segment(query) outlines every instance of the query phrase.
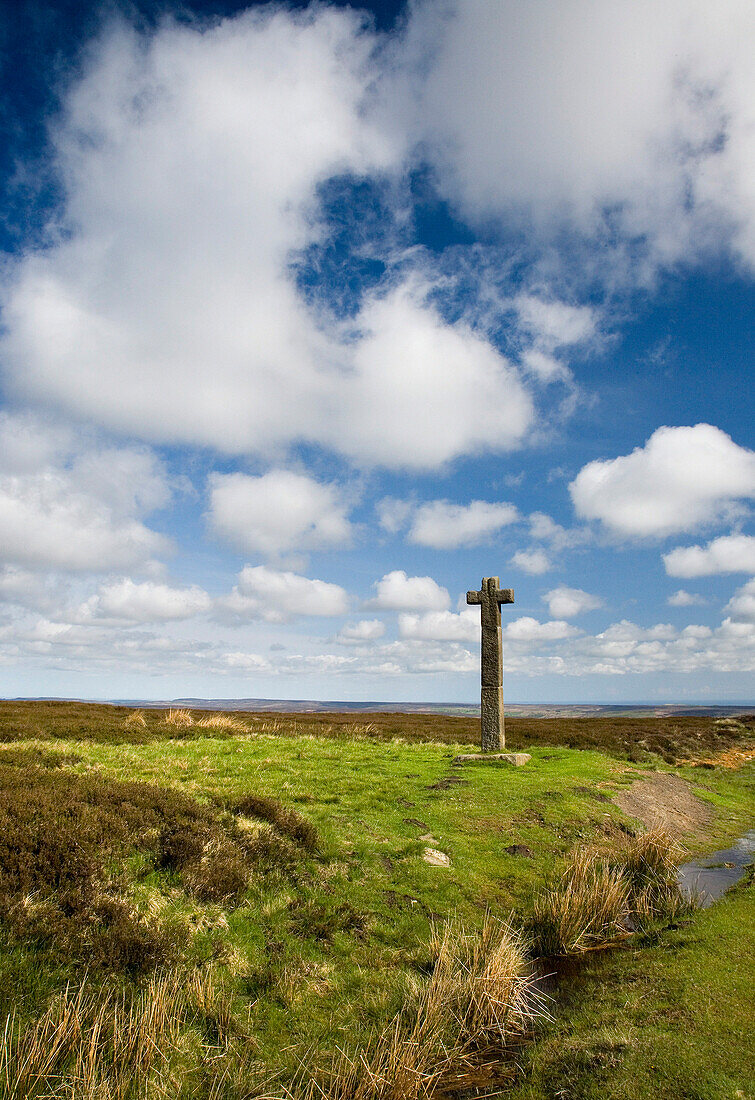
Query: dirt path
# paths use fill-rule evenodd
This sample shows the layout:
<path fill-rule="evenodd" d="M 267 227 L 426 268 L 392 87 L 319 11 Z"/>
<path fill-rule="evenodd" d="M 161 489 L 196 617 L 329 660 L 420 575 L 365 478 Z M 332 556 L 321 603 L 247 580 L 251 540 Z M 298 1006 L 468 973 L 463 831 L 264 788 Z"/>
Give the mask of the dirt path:
<path fill-rule="evenodd" d="M 660 827 L 673 836 L 705 830 L 714 820 L 714 809 L 693 793 L 688 782 L 673 774 L 655 773 L 634 781 L 630 787 L 615 794 L 614 801 L 628 816 L 638 819 L 648 828 Z"/>

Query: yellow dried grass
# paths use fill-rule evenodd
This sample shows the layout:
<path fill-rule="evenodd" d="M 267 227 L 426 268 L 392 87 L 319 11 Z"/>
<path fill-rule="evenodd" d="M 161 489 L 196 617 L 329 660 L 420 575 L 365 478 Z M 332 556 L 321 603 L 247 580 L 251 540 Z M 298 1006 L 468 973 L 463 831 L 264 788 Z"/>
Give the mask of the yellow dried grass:
<path fill-rule="evenodd" d="M 202 718 L 196 724 L 199 728 L 227 730 L 233 732 L 249 733 L 249 727 L 241 720 L 231 715 L 223 713 L 213 713 Z"/>
<path fill-rule="evenodd" d="M 46 1012 L 33 1023 L 21 1026 L 14 1012 L 8 1017 L 0 1046 L 0 1084 L 5 1100 L 32 1100 L 36 1097 L 60 1096 L 124 1098 L 133 1088 L 135 1075 L 145 1078 L 164 1061 L 176 1044 L 185 1001 L 183 975 L 172 972 L 151 979 L 131 1003 L 127 1005 L 124 993 L 112 988 L 90 987 L 86 977 L 77 987 L 69 984 L 51 1000 Z"/>
<path fill-rule="evenodd" d="M 339 1051 L 330 1066 L 287 1094 L 300 1100 L 424 1100 L 432 1095 L 439 1081 L 452 1065 L 456 1069 L 468 1063 L 470 1051 L 483 1042 L 495 1041 L 502 1045 L 527 1030 L 536 1016 L 545 1014 L 542 999 L 535 994 L 522 939 L 510 927 L 488 917 L 480 935 L 469 935 L 454 921 L 433 932 L 432 946 L 435 959 L 431 978 L 410 988 L 402 1011 L 360 1052 Z"/>
<path fill-rule="evenodd" d="M 175 709 L 171 708 L 165 715 L 163 720 L 166 724 L 174 726 L 178 728 L 186 728 L 191 727 L 194 723 L 194 719 L 191 711 L 184 709 Z"/>
<path fill-rule="evenodd" d="M 561 878 L 555 885 L 536 896 L 533 908 L 532 929 L 538 954 L 544 955 L 577 954 L 621 940 L 653 921 L 674 919 L 690 906 L 677 885 L 676 870 L 683 849 L 661 829 L 653 829 L 633 838 L 629 838 L 618 848 L 587 847 L 579 850 L 572 855 Z"/>
<path fill-rule="evenodd" d="M 143 710 L 139 709 L 132 712 L 125 718 L 124 725 L 128 727 L 146 727 L 147 722 Z"/>

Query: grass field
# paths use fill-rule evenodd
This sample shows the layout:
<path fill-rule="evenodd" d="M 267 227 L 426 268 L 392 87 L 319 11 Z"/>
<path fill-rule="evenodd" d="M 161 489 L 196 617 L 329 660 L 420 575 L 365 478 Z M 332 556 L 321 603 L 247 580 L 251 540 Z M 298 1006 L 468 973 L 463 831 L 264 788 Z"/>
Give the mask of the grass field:
<path fill-rule="evenodd" d="M 557 1022 L 525 1049 L 523 1073 L 509 1100 L 550 1100 L 558 1096 L 578 1100 L 642 1100 L 649 1096 L 662 1100 L 726 1100 L 750 1100 L 755 1094 L 755 1046 L 752 1033 L 753 980 L 755 973 L 755 893 L 750 882 L 735 889 L 712 908 L 629 949 L 605 955 L 590 955 L 575 977 L 563 984 L 558 1001 Z"/>
<path fill-rule="evenodd" d="M 571 1011 L 522 1047 L 526 1021 L 500 1008 L 523 993 L 527 968 L 525 932 L 537 943 L 535 916 L 545 892 L 559 882 L 569 853 L 597 843 L 607 852 L 623 852 L 633 828 L 611 799 L 639 775 L 658 769 L 679 774 L 714 812 L 712 825 L 683 839 L 691 851 L 711 849 L 752 826 L 753 723 L 703 719 L 513 719 L 507 725 L 507 744 L 533 754 L 527 767 L 453 766 L 453 756 L 474 746 L 475 720 L 437 715 L 217 715 L 54 703 L 0 704 L 0 911 L 4 947 L 0 959 L 0 1010 L 7 1021 L 0 1070 L 1 1097 L 163 1098 L 322 1097 L 342 1100 L 415 1095 L 502 1095 L 513 1086 L 523 1097 L 695 1095 L 653 1091 L 654 1076 L 640 1073 L 629 1056 L 616 1057 L 636 1091 L 598 1091 L 606 1066 L 587 1049 L 601 997 L 575 989 Z M 657 931 L 672 910 L 622 919 L 655 943 L 613 954 L 618 976 L 604 982 L 609 1031 L 635 1034 L 649 1026 L 617 1008 L 632 959 L 656 959 L 655 993 L 662 999 L 664 965 L 671 983 L 683 981 L 683 963 L 716 941 L 720 957 L 710 968 L 720 987 L 733 937 L 703 931 L 726 911 L 733 931 L 749 903 L 738 900 L 670 933 Z M 645 999 L 661 1049 L 675 1022 Z M 579 1081 L 560 1067 L 571 1045 L 586 1052 Z M 704 1013 L 684 1019 L 686 1038 L 708 1027 Z M 752 955 L 741 976 L 742 996 L 753 994 Z M 735 1040 L 720 1026 L 715 1045 L 725 1053 Z M 627 1042 L 635 1062 L 661 1057 Z M 529 1077 L 515 1081 L 514 1065 L 525 1061 Z M 427 850 L 443 853 L 440 866 L 426 861 Z M 407 1050 L 425 1059 L 406 1069 Z M 399 1065 L 414 1083 L 399 1083 Z M 455 1053 L 444 1070 L 442 1051 Z"/>

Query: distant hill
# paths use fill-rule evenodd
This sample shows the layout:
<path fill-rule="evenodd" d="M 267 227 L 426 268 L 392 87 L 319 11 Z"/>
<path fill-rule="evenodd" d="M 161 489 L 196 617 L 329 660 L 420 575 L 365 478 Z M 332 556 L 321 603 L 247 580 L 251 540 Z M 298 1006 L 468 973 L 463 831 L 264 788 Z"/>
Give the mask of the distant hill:
<path fill-rule="evenodd" d="M 213 699 L 188 697 L 169 700 L 150 700 L 132 699 L 110 700 L 113 705 L 158 708 L 176 707 L 207 710 L 280 712 L 285 713 L 347 712 L 366 713 L 433 713 L 461 716 L 479 715 L 479 705 L 471 704 L 417 702 L 289 700 L 248 698 L 236 699 Z M 755 711 L 755 703 L 735 705 L 703 704 L 550 704 L 526 704 L 506 703 L 506 714 L 513 717 L 548 718 L 564 717 L 631 716 L 635 717 L 652 716 L 728 716 Z"/>

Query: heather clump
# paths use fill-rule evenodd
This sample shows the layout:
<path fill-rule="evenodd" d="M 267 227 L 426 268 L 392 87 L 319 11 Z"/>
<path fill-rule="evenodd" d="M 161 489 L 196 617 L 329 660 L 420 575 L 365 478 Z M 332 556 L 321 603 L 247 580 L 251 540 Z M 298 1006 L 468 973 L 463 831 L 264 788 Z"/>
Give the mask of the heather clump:
<path fill-rule="evenodd" d="M 289 838 L 308 851 L 313 852 L 317 850 L 319 841 L 317 831 L 314 825 L 300 814 L 272 798 L 253 794 L 246 794 L 228 802 L 227 807 L 232 813 L 259 818 L 270 823 L 279 834 Z"/>
<path fill-rule="evenodd" d="M 176 959 L 185 945 L 188 933 L 175 911 L 141 905 L 136 895 L 137 878 L 153 871 L 171 875 L 188 902 L 237 904 L 255 874 L 263 874 L 273 865 L 289 869 L 301 859 L 301 848 L 271 825 L 263 826 L 270 835 L 266 843 L 248 834 L 236 818 L 214 805 L 205 805 L 180 792 L 151 783 L 116 780 L 93 771 L 82 774 L 64 766 L 68 757 L 12 748 L 0 757 L 0 920 L 13 940 L 48 946 L 68 957 L 85 958 L 90 966 L 141 974 Z M 288 822 L 285 808 L 268 798 L 270 814 Z"/>

